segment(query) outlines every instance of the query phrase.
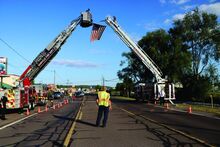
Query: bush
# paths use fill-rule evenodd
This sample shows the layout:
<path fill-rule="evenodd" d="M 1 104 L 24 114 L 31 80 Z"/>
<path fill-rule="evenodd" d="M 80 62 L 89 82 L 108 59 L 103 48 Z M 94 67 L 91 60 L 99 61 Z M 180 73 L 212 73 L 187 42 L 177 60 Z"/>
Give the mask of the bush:
<path fill-rule="evenodd" d="M 204 102 L 206 97 L 209 95 L 209 92 L 212 86 L 210 81 L 208 77 L 202 76 L 196 76 L 198 77 L 188 75 L 188 76 L 183 77 L 182 81 L 183 87 L 179 92 L 181 99 L 187 101 L 200 101 Z"/>

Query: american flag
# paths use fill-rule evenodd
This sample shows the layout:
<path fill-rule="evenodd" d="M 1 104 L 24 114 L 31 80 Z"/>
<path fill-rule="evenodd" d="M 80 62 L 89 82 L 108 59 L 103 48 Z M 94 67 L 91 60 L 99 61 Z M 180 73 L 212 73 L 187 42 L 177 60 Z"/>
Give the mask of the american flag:
<path fill-rule="evenodd" d="M 91 42 L 96 40 L 100 40 L 101 37 L 103 32 L 104 32 L 104 31 L 106 27 L 106 26 L 101 25 L 93 23 L 93 26 L 91 34 L 90 39 Z"/>

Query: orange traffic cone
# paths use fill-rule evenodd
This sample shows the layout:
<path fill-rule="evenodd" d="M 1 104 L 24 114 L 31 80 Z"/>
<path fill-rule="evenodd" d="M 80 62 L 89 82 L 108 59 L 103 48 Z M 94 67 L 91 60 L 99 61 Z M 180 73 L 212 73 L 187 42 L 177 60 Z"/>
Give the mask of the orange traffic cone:
<path fill-rule="evenodd" d="M 41 111 L 39 105 L 38 108 L 38 113 L 42 112 Z"/>
<path fill-rule="evenodd" d="M 47 104 L 45 107 L 45 110 L 47 113 L 48 109 Z"/>
<path fill-rule="evenodd" d="M 166 103 L 166 109 L 169 109 L 169 105 L 170 104 Z"/>
<path fill-rule="evenodd" d="M 167 103 L 165 103 L 164 106 L 165 107 L 164 112 L 167 112 L 169 108 L 169 104 Z"/>
<path fill-rule="evenodd" d="M 26 115 L 29 115 L 30 113 L 29 109 L 27 107 L 26 111 Z"/>
<path fill-rule="evenodd" d="M 192 113 L 192 109 L 191 104 L 188 109 L 188 113 Z"/>

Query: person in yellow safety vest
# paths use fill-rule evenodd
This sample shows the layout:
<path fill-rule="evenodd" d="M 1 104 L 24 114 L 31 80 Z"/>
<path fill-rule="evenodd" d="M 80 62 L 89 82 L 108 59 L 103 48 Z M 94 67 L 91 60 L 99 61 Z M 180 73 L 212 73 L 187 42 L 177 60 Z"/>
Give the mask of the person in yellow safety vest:
<path fill-rule="evenodd" d="M 96 122 L 96 126 L 98 127 L 100 126 L 100 122 L 102 118 L 103 112 L 104 114 L 104 119 L 103 117 L 102 127 L 106 127 L 106 125 L 108 118 L 109 109 L 111 110 L 112 108 L 110 98 L 110 93 L 106 92 L 107 88 L 106 90 L 106 87 L 103 86 L 101 91 L 98 92 L 97 100 L 96 100 L 98 107 L 99 105 L 97 118 Z"/>

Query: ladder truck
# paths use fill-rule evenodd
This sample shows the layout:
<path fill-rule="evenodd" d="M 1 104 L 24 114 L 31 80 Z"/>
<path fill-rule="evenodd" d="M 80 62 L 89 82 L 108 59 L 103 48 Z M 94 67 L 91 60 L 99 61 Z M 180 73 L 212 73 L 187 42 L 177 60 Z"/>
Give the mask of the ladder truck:
<path fill-rule="evenodd" d="M 78 25 L 82 27 L 90 27 L 92 24 L 92 16 L 88 9 L 84 12 L 81 13 L 81 15 L 70 23 L 67 28 L 62 31 L 43 51 L 38 54 L 38 55 L 33 61 L 21 75 L 17 84 L 16 88 L 13 89 L 13 93 L 12 90 L 8 90 L 9 101 L 8 104 L 8 109 L 22 109 L 26 108 L 30 109 L 34 102 L 29 99 L 31 98 L 34 93 L 31 87 L 32 82 L 38 75 L 51 61 L 57 54 L 60 50 L 62 46 Z"/>
<path fill-rule="evenodd" d="M 139 83 L 136 88 L 136 92 L 139 93 L 136 99 L 143 99 L 154 100 L 154 101 L 158 99 L 160 97 L 160 93 L 161 93 L 163 89 L 165 93 L 165 97 L 164 100 L 168 100 L 173 104 L 175 104 L 171 101 L 175 99 L 175 88 L 173 83 L 168 83 L 166 79 L 162 78 L 162 72 L 160 69 L 154 62 L 145 52 L 142 48 L 125 33 L 121 28 L 117 22 L 115 17 L 111 18 L 113 17 L 108 16 L 105 20 L 106 24 L 110 26 L 119 37 L 127 46 L 129 48 L 135 53 L 146 67 L 152 72 L 155 77 L 156 81 L 153 85 L 145 83 Z"/>

